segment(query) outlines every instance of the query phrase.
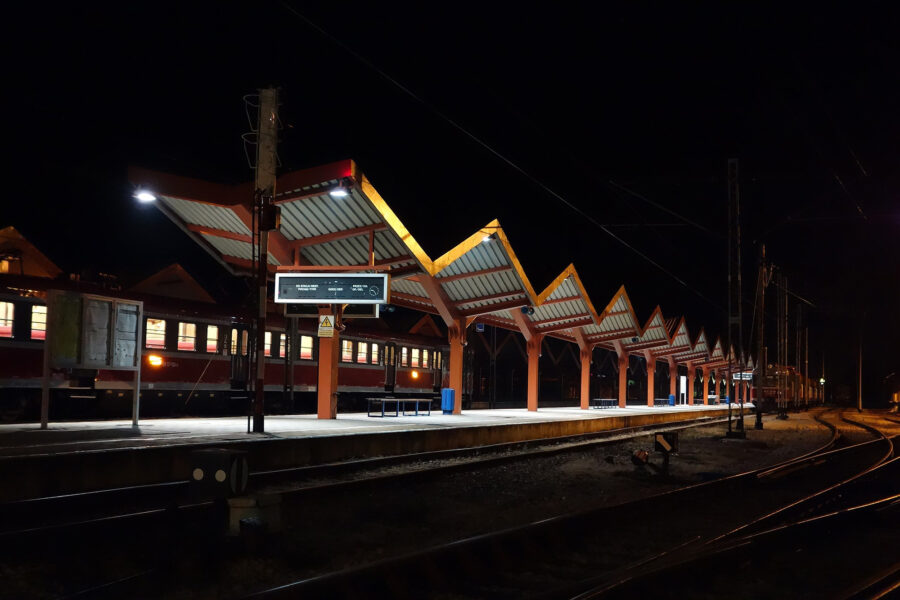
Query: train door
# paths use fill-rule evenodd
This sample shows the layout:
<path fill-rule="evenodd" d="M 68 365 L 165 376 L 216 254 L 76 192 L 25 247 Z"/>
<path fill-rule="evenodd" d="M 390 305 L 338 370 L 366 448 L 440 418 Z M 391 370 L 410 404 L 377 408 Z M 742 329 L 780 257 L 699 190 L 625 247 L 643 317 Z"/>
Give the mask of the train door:
<path fill-rule="evenodd" d="M 250 367 L 250 355 L 249 332 L 247 326 L 236 326 L 231 328 L 230 334 L 225 342 L 231 358 L 231 389 L 240 390 L 246 390 L 249 377 Z"/>
<path fill-rule="evenodd" d="M 440 392 L 442 386 L 443 376 L 443 354 L 440 350 L 434 349 L 432 352 L 432 366 L 433 388 L 433 392 Z"/>
<path fill-rule="evenodd" d="M 383 346 L 383 356 L 385 372 L 385 383 L 384 387 L 385 391 L 390 393 L 394 392 L 396 381 L 396 343 L 390 342 Z"/>

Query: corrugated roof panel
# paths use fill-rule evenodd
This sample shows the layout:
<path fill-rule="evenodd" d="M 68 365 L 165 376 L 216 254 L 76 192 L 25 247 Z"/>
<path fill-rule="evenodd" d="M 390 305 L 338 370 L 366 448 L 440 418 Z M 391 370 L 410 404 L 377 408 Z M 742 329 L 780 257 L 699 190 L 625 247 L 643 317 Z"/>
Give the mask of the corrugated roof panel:
<path fill-rule="evenodd" d="M 417 282 L 406 279 L 391 279 L 391 290 L 410 295 L 419 296 L 425 298 L 427 294 L 423 286 Z"/>
<path fill-rule="evenodd" d="M 511 264 L 501 244 L 494 240 L 477 245 L 451 263 L 435 277 L 439 278 L 503 266 L 507 266 Z"/>
<path fill-rule="evenodd" d="M 584 327 L 584 331 L 586 335 L 592 335 L 599 334 L 603 331 L 600 326 L 595 324 L 591 324 Z"/>
<path fill-rule="evenodd" d="M 517 279 L 506 272 L 500 273 L 494 273 L 451 281 L 442 284 L 443 289 L 451 300 L 456 301 L 494 295 L 499 293 L 514 292 L 525 292 L 516 285 Z"/>
<path fill-rule="evenodd" d="M 565 279 L 548 297 L 549 300 L 580 295 L 580 291 L 574 281 L 574 278 L 570 276 Z"/>
<path fill-rule="evenodd" d="M 203 234 L 203 238 L 219 251 L 222 255 L 249 260 L 253 260 L 251 244 L 245 242 L 223 238 L 218 236 Z M 268 256 L 268 263 L 274 265 L 281 265 L 270 253 Z"/>
<path fill-rule="evenodd" d="M 184 200 L 167 196 L 160 196 L 161 200 L 170 208 L 186 223 L 247 235 L 252 235 L 251 230 L 240 219 L 231 208 Z"/>
<path fill-rule="evenodd" d="M 535 313 L 530 317 L 532 321 L 539 321 L 554 318 L 572 317 L 575 316 L 582 318 L 588 315 L 588 310 L 584 301 L 579 299 L 570 301 L 543 305 L 535 307 Z"/>

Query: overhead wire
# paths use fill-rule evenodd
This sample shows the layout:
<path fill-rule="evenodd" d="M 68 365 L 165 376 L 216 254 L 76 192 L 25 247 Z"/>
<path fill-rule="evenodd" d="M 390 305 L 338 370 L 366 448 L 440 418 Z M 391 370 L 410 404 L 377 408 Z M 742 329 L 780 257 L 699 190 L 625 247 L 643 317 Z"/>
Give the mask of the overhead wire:
<path fill-rule="evenodd" d="M 724 308 L 690 285 L 680 277 L 622 238 L 592 216 L 568 200 L 553 189 L 467 129 L 448 115 L 425 100 L 372 62 L 290 5 L 286 0 L 280 0 L 280 4 L 287 10 L 336 45 L 410 97 L 431 111 L 458 131 L 512 169 L 530 181 L 549 195 L 559 201 L 622 245 L 673 279 L 679 284 L 719 310 L 725 312 Z"/>

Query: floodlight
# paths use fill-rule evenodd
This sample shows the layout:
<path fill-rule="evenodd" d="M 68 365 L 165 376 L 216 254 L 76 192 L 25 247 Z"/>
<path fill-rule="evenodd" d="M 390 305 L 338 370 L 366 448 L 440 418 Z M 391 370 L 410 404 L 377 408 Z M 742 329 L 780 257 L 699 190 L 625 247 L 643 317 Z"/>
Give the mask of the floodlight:
<path fill-rule="evenodd" d="M 134 193 L 134 198 L 143 203 L 148 203 L 156 201 L 157 199 L 156 195 L 146 190 L 139 190 Z"/>

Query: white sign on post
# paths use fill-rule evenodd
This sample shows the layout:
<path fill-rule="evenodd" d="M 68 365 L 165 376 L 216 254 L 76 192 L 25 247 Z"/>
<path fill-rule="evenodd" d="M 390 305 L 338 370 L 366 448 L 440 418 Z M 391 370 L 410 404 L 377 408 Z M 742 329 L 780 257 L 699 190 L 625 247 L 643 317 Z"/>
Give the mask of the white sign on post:
<path fill-rule="evenodd" d="M 334 315 L 319 315 L 318 337 L 333 337 L 334 331 Z"/>

